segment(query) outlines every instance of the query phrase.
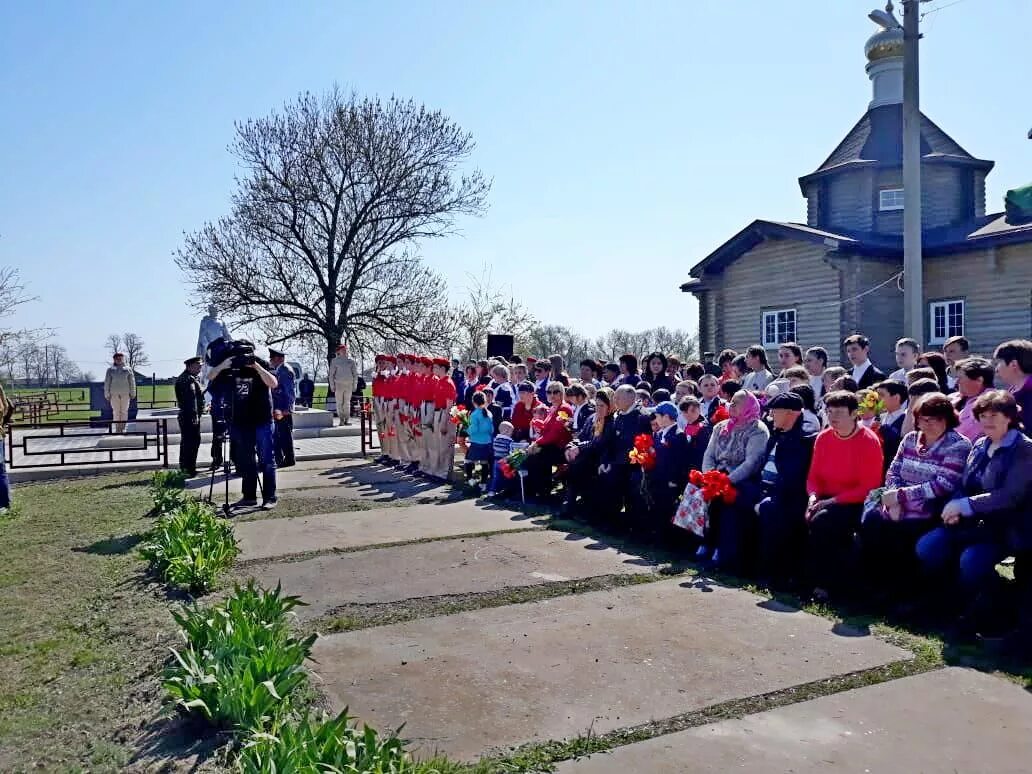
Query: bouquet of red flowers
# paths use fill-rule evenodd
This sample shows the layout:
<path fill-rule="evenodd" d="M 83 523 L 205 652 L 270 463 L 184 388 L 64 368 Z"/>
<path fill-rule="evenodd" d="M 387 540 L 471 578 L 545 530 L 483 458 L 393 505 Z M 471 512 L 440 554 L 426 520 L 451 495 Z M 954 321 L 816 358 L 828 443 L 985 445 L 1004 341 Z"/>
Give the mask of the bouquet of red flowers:
<path fill-rule="evenodd" d="M 697 470 L 692 470 L 689 475 L 689 482 L 701 490 L 704 501 L 708 503 L 714 500 L 719 500 L 727 504 L 733 503 L 737 496 L 737 492 L 726 473 L 717 470 L 713 470 L 703 473 Z"/>
<path fill-rule="evenodd" d="M 634 442 L 634 446 L 628 455 L 630 463 L 641 466 L 643 471 L 647 471 L 654 467 L 656 460 L 656 454 L 652 434 L 642 433 L 635 437 Z"/>
<path fill-rule="evenodd" d="M 714 412 L 711 422 L 713 426 L 722 421 L 729 419 L 730 415 L 725 405 L 720 405 Z"/>
<path fill-rule="evenodd" d="M 518 471 L 526 461 L 528 453 L 525 449 L 517 449 L 505 457 L 499 464 L 499 468 L 506 479 L 511 479 L 515 477 Z"/>
<path fill-rule="evenodd" d="M 452 423 L 458 426 L 459 429 L 466 430 L 468 429 L 470 422 L 469 410 L 456 406 L 451 409 L 449 418 Z"/>

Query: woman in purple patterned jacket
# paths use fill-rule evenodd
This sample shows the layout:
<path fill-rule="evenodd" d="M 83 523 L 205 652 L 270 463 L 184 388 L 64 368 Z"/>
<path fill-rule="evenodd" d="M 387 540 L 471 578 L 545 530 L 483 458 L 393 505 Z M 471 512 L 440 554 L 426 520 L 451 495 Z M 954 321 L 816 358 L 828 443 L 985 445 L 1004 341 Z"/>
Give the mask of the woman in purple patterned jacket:
<path fill-rule="evenodd" d="M 870 499 L 865 508 L 860 533 L 867 579 L 883 592 L 891 591 L 896 598 L 905 597 L 916 588 L 918 565 L 914 549 L 918 540 L 938 525 L 942 508 L 960 486 L 971 443 L 956 430 L 960 420 L 949 399 L 937 392 L 922 396 L 912 409 L 917 429 L 904 437 L 886 475 L 885 488 L 878 497 Z"/>

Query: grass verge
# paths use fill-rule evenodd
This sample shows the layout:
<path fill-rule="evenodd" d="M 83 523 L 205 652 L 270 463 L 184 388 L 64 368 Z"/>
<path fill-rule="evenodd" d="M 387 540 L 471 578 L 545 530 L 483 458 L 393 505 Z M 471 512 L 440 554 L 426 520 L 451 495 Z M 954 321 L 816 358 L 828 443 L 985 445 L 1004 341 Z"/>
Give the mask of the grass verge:
<path fill-rule="evenodd" d="M 658 573 L 617 574 L 600 576 L 578 580 L 552 582 L 529 586 L 511 587 L 494 591 L 415 598 L 398 602 L 344 605 L 335 609 L 328 614 L 305 624 L 305 631 L 337 633 L 400 623 L 415 620 L 477 610 L 546 600 L 553 598 L 639 585 L 669 579 L 670 574 Z"/>
<path fill-rule="evenodd" d="M 164 591 L 142 582 L 136 548 L 154 521 L 146 515 L 152 506 L 149 472 L 19 485 L 15 490 L 19 517 L 0 523 L 0 617 L 5 632 L 0 650 L 0 771 L 47 770 L 124 771 L 136 751 L 150 747 L 149 730 L 160 710 L 159 672 L 175 639 Z M 161 757 L 169 751 L 163 740 L 147 753 Z"/>

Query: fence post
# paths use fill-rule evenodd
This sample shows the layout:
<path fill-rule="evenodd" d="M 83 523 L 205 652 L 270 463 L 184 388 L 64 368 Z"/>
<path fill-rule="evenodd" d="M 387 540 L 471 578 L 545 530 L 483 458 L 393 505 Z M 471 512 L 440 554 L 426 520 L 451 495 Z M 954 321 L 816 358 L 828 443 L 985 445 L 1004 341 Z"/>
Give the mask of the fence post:
<path fill-rule="evenodd" d="M 364 409 L 360 411 L 360 437 L 361 439 L 360 444 L 361 454 L 364 458 L 366 455 L 366 415 Z"/>
<path fill-rule="evenodd" d="M 152 395 L 151 408 L 154 409 L 154 404 L 156 400 L 156 372 L 152 372 Z"/>
<path fill-rule="evenodd" d="M 163 464 L 163 468 L 169 468 L 168 442 L 167 419 L 160 419 L 161 424 Z"/>

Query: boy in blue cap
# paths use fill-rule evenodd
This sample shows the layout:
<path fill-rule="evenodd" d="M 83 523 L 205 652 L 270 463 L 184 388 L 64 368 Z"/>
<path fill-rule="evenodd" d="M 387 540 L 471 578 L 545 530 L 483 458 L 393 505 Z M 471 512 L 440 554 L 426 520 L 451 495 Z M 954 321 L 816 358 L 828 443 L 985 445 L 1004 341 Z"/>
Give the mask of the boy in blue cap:
<path fill-rule="evenodd" d="M 687 439 L 677 428 L 678 410 L 674 403 L 663 400 L 652 411 L 657 430 L 653 433 L 653 443 L 655 450 L 655 465 L 644 473 L 645 479 L 644 485 L 649 501 L 640 503 L 641 515 L 646 525 L 653 531 L 661 531 L 669 524 L 676 509 L 678 499 L 681 495 L 687 482 L 689 449 Z M 640 471 L 634 478 L 641 493 Z M 639 495 L 636 499 L 644 499 Z"/>

